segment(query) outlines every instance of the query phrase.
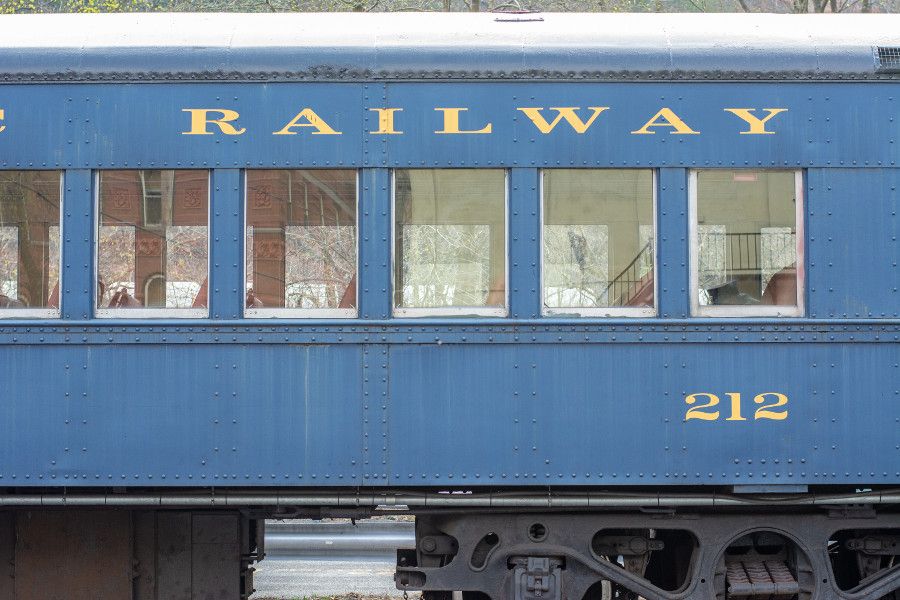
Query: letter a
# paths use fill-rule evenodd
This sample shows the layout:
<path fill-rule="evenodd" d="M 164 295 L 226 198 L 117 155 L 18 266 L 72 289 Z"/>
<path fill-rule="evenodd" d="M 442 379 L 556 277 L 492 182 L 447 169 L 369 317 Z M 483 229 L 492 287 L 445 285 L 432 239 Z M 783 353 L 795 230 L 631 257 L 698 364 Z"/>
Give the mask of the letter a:
<path fill-rule="evenodd" d="M 630 132 L 633 134 L 655 134 L 655 131 L 650 131 L 649 127 L 672 127 L 674 130 L 669 134 L 699 134 L 700 132 L 692 130 L 688 125 L 669 108 L 665 107 L 657 112 L 644 126 L 637 130 Z"/>
<path fill-rule="evenodd" d="M 298 133 L 290 130 L 295 127 L 311 127 L 315 129 L 311 135 L 340 135 L 343 133 L 333 129 L 320 117 L 310 108 L 304 108 L 287 124 L 280 130 L 273 133 L 273 135 L 295 135 Z M 301 119 L 306 119 L 305 123 L 300 122 Z"/>
<path fill-rule="evenodd" d="M 788 111 L 784 108 L 767 108 L 761 109 L 769 113 L 761 119 L 752 114 L 755 109 L 743 108 L 724 108 L 724 112 L 730 112 L 749 124 L 750 129 L 746 131 L 741 131 L 740 134 L 751 134 L 755 135 L 770 134 L 775 134 L 775 132 L 766 130 L 765 125 L 771 118 L 780 113 Z"/>
<path fill-rule="evenodd" d="M 187 112 L 191 114 L 191 129 L 181 133 L 184 135 L 214 135 L 214 133 L 208 130 L 208 125 L 213 124 L 219 127 L 220 131 L 224 134 L 229 135 L 242 135 L 247 130 L 244 128 L 237 129 L 229 123 L 239 118 L 239 113 L 233 110 L 213 108 L 198 108 L 196 109 L 182 109 L 182 112 Z M 214 119 L 209 116 L 211 112 L 221 114 L 220 118 Z"/>
<path fill-rule="evenodd" d="M 550 107 L 550 109 L 558 112 L 553 121 L 548 123 L 541 113 L 542 108 L 517 108 L 517 110 L 523 112 L 543 134 L 549 134 L 563 119 L 579 134 L 584 134 L 602 112 L 609 109 L 609 107 L 587 107 L 594 112 L 585 123 L 582 121 L 575 111 L 580 110 L 580 107 Z"/>

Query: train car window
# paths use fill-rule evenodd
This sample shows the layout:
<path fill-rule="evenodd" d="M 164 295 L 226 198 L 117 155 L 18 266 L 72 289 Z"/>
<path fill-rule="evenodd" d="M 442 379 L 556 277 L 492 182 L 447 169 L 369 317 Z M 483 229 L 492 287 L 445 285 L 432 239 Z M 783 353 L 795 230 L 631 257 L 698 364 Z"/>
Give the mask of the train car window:
<path fill-rule="evenodd" d="M 0 318 L 59 318 L 61 173 L 57 171 L 0 171 Z"/>
<path fill-rule="evenodd" d="M 418 169 L 394 171 L 394 315 L 404 317 L 427 316 L 506 316 L 506 265 L 507 242 L 506 223 L 507 186 L 506 171 L 499 169 Z"/>
<path fill-rule="evenodd" d="M 209 173 L 203 170 L 111 170 L 99 172 L 99 205 L 97 261 L 97 316 L 117 318 L 195 318 L 207 316 L 209 221 Z"/>
<path fill-rule="evenodd" d="M 653 171 L 632 169 L 551 169 L 542 172 L 542 271 L 543 311 L 545 315 L 618 316 L 655 316 L 654 205 L 655 188 Z"/>
<path fill-rule="evenodd" d="M 803 246 L 802 173 L 793 171 L 751 171 L 699 170 L 691 173 L 691 270 L 693 314 L 711 316 L 801 316 L 803 312 Z"/>
<path fill-rule="evenodd" d="M 246 207 L 246 302 L 245 315 L 249 317 L 356 317 L 357 310 L 357 171 L 350 169 L 320 170 L 250 170 L 246 172 L 247 198 Z"/>

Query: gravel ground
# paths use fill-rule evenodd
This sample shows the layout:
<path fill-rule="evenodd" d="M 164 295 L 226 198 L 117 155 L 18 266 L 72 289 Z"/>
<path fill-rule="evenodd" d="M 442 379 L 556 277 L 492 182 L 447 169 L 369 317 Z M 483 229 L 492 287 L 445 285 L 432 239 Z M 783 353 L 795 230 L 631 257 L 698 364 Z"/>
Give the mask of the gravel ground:
<path fill-rule="evenodd" d="M 292 600 L 320 598 L 340 598 L 344 600 L 398 598 L 403 594 L 396 589 L 393 579 L 395 559 L 379 559 L 346 557 L 342 559 L 317 560 L 311 559 L 282 559 L 268 558 L 256 564 L 254 578 L 255 593 L 251 596 L 252 600 Z"/>
<path fill-rule="evenodd" d="M 319 558 L 284 556 L 270 556 L 255 564 L 254 585 L 257 591 L 250 597 L 254 600 L 400 600 L 403 594 L 395 588 L 393 577 L 396 559 L 394 552 L 381 556 L 331 556 Z M 375 521 L 413 521 L 414 517 L 407 515 L 380 515 Z M 350 523 L 350 519 L 326 519 L 321 522 Z M 409 594 L 410 600 L 420 600 L 420 593 Z"/>

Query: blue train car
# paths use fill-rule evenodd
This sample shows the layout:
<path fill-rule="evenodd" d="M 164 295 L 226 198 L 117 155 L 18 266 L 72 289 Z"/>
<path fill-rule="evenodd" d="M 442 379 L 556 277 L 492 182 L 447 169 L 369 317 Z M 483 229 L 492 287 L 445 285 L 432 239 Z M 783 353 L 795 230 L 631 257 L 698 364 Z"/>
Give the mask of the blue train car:
<path fill-rule="evenodd" d="M 367 516 L 393 510 L 417 515 L 417 548 L 398 553 L 397 586 L 443 600 L 454 591 L 500 599 L 895 599 L 900 597 L 900 254 L 897 188 L 900 183 L 900 36 L 893 16 L 492 14 L 8 16 L 0 23 L 0 238 L 0 571 L 0 599 L 61 598 L 247 598 L 252 590 L 251 563 L 262 556 L 261 518 L 283 516 Z"/>

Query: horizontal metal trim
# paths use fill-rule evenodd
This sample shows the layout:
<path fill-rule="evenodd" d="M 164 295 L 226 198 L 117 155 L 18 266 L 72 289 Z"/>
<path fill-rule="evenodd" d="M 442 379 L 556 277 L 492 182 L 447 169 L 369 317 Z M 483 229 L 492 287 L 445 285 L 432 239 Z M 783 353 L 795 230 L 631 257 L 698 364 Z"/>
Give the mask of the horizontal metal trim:
<path fill-rule="evenodd" d="M 99 83 L 140 83 L 211 82 L 260 83 L 268 82 L 365 83 L 480 81 L 509 82 L 653 82 L 729 82 L 744 83 L 751 81 L 830 82 L 887 81 L 900 79 L 900 72 L 876 72 L 756 71 L 590 71 L 571 72 L 529 70 L 525 71 L 358 71 L 350 69 L 328 68 L 329 69 L 289 72 L 281 71 L 182 71 L 168 72 L 122 71 L 12 72 L 0 73 L 0 83 L 32 84 Z"/>
<path fill-rule="evenodd" d="M 485 317 L 504 317 L 509 313 L 506 307 L 444 307 L 422 308 L 411 308 L 393 307 L 393 313 L 394 317 L 399 319 L 416 318 L 454 318 L 464 319 L 468 317 L 480 318 Z"/>
<path fill-rule="evenodd" d="M 59 309 L 20 308 L 13 308 L 11 309 L 0 309 L 0 319 L 59 319 L 61 315 Z"/>
<path fill-rule="evenodd" d="M 541 314 L 547 317 L 569 317 L 586 319 L 591 318 L 598 318 L 602 319 L 615 318 L 628 318 L 632 319 L 641 318 L 651 318 L 656 316 L 657 312 L 656 308 L 648 307 L 637 308 L 621 307 L 594 307 L 590 308 L 568 307 L 544 307 Z"/>
<path fill-rule="evenodd" d="M 425 327 L 469 328 L 474 329 L 494 328 L 496 332 L 527 333 L 532 330 L 554 331 L 561 327 L 576 331 L 606 330 L 617 327 L 627 328 L 644 327 L 649 331 L 653 330 L 674 332 L 702 327 L 725 331 L 737 331 L 736 327 L 753 326 L 789 332 L 795 327 L 797 331 L 828 327 L 844 328 L 851 327 L 900 327 L 900 318 L 788 318 L 776 320 L 764 317 L 714 318 L 684 318 L 638 319 L 613 318 L 600 320 L 577 318 L 511 319 L 480 317 L 474 320 L 432 317 L 413 320 L 401 319 L 362 319 L 353 321 L 320 319 L 286 319 L 264 324 L 257 320 L 243 319 L 208 319 L 167 323 L 163 321 L 139 319 L 101 320 L 29 321 L 0 323 L 0 332 L 29 327 L 45 330 L 78 332 L 90 329 L 105 331 L 109 328 L 141 328 L 151 331 L 173 328 L 178 331 L 207 331 L 226 332 L 247 329 L 266 331 L 283 331 L 289 328 L 312 328 L 331 327 L 335 331 L 368 331 L 376 333 Z"/>
<path fill-rule="evenodd" d="M 99 319 L 119 319 L 123 320 L 138 319 L 156 320 L 159 319 L 193 319 L 204 318 L 208 316 L 208 309 L 180 308 L 97 308 L 94 315 Z"/>
<path fill-rule="evenodd" d="M 237 333 L 203 332 L 176 333 L 168 332 L 148 332 L 140 330 L 92 333 L 0 333 L 0 346 L 100 346 L 209 345 L 273 346 L 286 345 L 315 346 L 319 345 L 359 347 L 374 345 L 440 345 L 457 346 L 542 344 L 560 346 L 578 346 L 651 344 L 675 347 L 686 344 L 757 345 L 793 344 L 797 346 L 821 344 L 843 344 L 896 345 L 900 340 L 900 330 L 867 332 L 802 331 L 784 332 L 754 330 L 732 331 L 649 332 L 632 330 L 611 332 L 597 331 L 510 332 L 433 330 L 427 331 L 366 332 L 282 330 L 277 332 L 245 331 Z"/>
<path fill-rule="evenodd" d="M 705 305 L 703 306 L 698 306 L 696 313 L 700 316 L 730 319 L 735 318 L 777 318 L 802 317 L 804 308 L 796 306 L 736 305 Z"/>
<path fill-rule="evenodd" d="M 303 309 L 281 308 L 249 308 L 244 311 L 245 318 L 252 319 L 338 319 L 352 319 L 358 317 L 358 312 L 355 308 L 345 309 Z"/>
<path fill-rule="evenodd" d="M 43 506 L 49 507 L 80 506 L 134 507 L 141 506 L 265 507 L 286 506 L 300 506 L 346 508 L 379 508 L 393 512 L 428 508 L 545 509 L 724 507 L 882 505 L 900 505 L 900 489 L 859 493 L 758 495 L 680 494 L 576 493 L 449 493 L 371 493 L 363 492 L 315 494 L 218 492 L 214 494 L 188 494 L 180 493 L 154 494 L 0 494 L 0 506 L 10 507 Z"/>

